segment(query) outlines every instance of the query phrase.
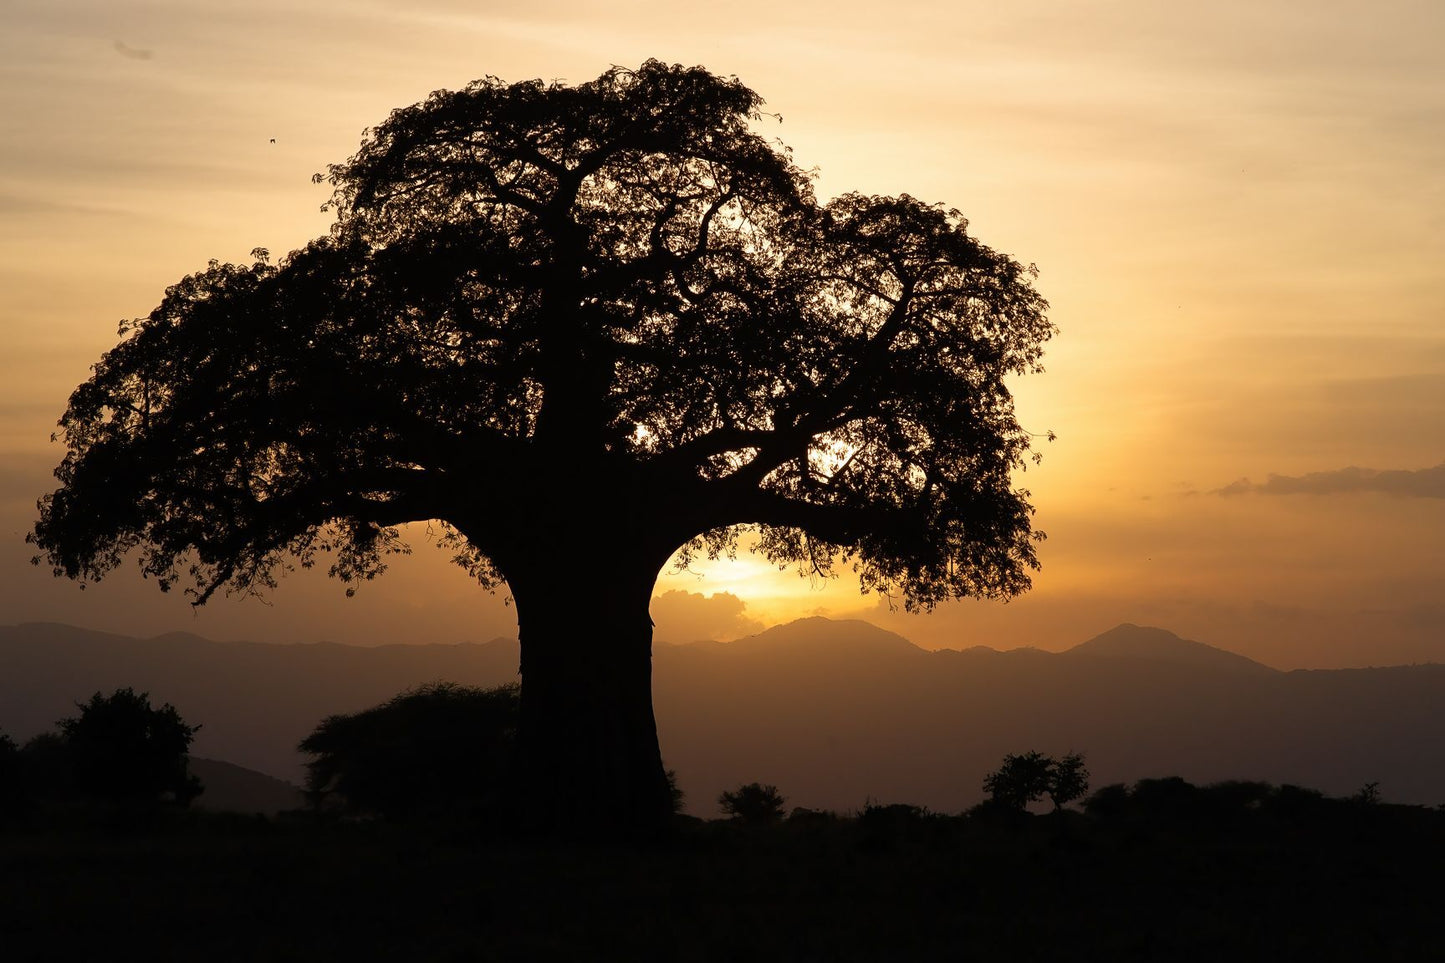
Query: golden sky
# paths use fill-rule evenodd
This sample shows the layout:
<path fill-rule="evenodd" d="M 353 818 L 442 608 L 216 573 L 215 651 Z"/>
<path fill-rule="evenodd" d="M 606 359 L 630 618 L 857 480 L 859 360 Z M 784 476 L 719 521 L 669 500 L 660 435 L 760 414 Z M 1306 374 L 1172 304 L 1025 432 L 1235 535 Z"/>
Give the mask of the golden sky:
<path fill-rule="evenodd" d="M 242 260 L 254 246 L 289 251 L 328 227 L 311 174 L 355 151 L 363 129 L 429 92 L 477 78 L 590 80 L 609 66 L 657 57 L 739 76 L 783 116 L 775 131 L 818 176 L 819 192 L 908 193 L 961 208 L 981 241 L 1038 267 L 1060 331 L 1039 374 L 1016 384 L 1024 426 L 1060 436 L 1019 483 L 1032 490 L 1046 541 L 1033 593 L 1010 604 L 958 602 L 923 618 L 893 613 L 844 577 L 820 586 L 747 557 L 661 578 L 654 610 L 660 640 L 734 635 L 805 614 L 869 618 L 928 646 L 1065 647 L 1124 621 L 1153 624 L 1284 667 L 1445 661 L 1445 59 L 1445 5 L 1435 0 L 1158 2 L 790 2 L 671 3 L 450 0 L 253 0 L 6 0 L 0 53 L 0 624 L 48 619 L 143 636 L 181 628 L 220 639 L 434 642 L 512 634 L 512 609 L 474 587 L 416 532 L 417 553 L 352 599 L 312 572 L 286 581 L 267 604 L 217 599 L 198 614 L 125 568 L 82 592 L 30 566 L 22 539 L 62 449 L 47 440 L 69 392 L 116 339 L 116 322 L 150 312 L 167 286 L 211 259 Z M 606 558 L 576 557 L 558 575 L 580 579 Z"/>

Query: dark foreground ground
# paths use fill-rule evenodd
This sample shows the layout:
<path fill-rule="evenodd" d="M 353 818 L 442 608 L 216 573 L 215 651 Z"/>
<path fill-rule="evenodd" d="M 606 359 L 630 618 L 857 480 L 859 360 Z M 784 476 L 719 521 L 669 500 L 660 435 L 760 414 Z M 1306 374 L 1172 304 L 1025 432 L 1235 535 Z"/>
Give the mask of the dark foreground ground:
<path fill-rule="evenodd" d="M 1221 819 L 1036 817 L 1021 820 L 929 817 L 903 809 L 880 809 L 856 819 L 799 818 L 774 826 L 690 823 L 653 848 L 506 842 L 470 830 L 178 814 L 138 822 L 74 818 L 0 830 L 0 959 L 73 961 L 618 960 L 736 961 L 1092 960 L 1445 960 L 1445 814 L 1430 810 L 1341 804 L 1328 812 Z"/>

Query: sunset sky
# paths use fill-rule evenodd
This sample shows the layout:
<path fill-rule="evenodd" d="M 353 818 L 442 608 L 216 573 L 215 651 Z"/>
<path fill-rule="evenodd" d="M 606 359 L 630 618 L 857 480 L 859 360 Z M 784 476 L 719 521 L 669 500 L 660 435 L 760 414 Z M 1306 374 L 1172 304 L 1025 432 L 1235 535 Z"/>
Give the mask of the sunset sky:
<path fill-rule="evenodd" d="M 726 4 L 485 0 L 253 0 L 7 0 L 0 22 L 0 624 L 49 620 L 141 636 L 182 629 L 217 639 L 374 643 L 482 640 L 515 632 L 514 611 L 479 589 L 416 529 L 414 554 L 352 599 L 318 573 L 288 578 L 266 604 L 219 598 L 197 613 L 126 566 L 84 591 L 31 566 L 23 539 L 63 449 L 48 440 L 70 392 L 115 340 L 117 322 L 150 312 L 168 285 L 213 259 L 242 260 L 257 246 L 284 253 L 327 231 L 326 192 L 310 175 L 354 152 L 363 131 L 396 108 L 484 75 L 580 82 L 651 57 L 739 76 L 782 117 L 764 124 L 818 174 L 818 193 L 907 193 L 960 208 L 983 243 L 1037 266 L 1058 335 L 1039 374 L 1015 386 L 1023 426 L 1059 435 L 1019 484 L 1031 490 L 1046 541 L 1032 593 L 1009 604 L 956 602 L 923 617 L 891 612 L 848 576 L 820 585 L 747 557 L 662 576 L 654 609 L 659 640 L 729 638 L 807 614 L 867 618 L 928 647 L 1067 647 L 1123 621 L 1154 625 L 1288 669 L 1445 660 L 1445 56 L 1445 5 L 1438 0 L 1157 2 L 731 2 Z M 558 563 L 558 579 L 586 579 L 607 557 L 587 554 Z"/>

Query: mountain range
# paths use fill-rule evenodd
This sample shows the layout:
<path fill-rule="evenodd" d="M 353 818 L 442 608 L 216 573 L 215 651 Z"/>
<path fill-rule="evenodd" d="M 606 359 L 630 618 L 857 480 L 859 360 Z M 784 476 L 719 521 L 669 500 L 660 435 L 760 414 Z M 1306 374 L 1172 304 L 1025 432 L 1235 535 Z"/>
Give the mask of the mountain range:
<path fill-rule="evenodd" d="M 695 814 L 712 815 L 718 792 L 752 780 L 775 784 L 792 805 L 850 811 L 871 802 L 904 802 L 953 813 L 982 799 L 981 781 L 1006 752 L 1085 753 L 1095 786 L 1174 774 L 1199 783 L 1241 778 L 1299 784 L 1342 796 L 1376 781 L 1385 800 L 1435 805 L 1445 799 L 1445 665 L 1283 672 L 1161 629 L 1123 624 L 1066 651 L 969 649 L 928 651 L 866 622 L 811 618 L 779 626 L 737 641 L 654 645 L 654 700 L 663 752 Z M 518 648 L 514 638 L 474 644 L 365 646 L 215 642 L 183 633 L 138 640 L 50 623 L 0 627 L 0 729 L 19 740 L 49 729 L 91 693 L 129 686 L 175 706 L 187 722 L 201 724 L 192 753 L 299 784 L 304 765 L 295 745 L 327 715 L 360 711 L 418 684 L 441 680 L 488 686 L 517 680 Z"/>

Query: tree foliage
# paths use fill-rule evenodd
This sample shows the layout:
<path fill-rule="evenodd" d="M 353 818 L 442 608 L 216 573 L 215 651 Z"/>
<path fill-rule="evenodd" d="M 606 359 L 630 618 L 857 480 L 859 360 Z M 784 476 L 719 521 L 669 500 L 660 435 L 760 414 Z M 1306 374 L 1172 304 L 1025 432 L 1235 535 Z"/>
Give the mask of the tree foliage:
<path fill-rule="evenodd" d="M 512 772 L 518 712 L 518 688 L 512 685 L 488 689 L 436 682 L 401 693 L 382 705 L 361 712 L 327 717 L 299 744 L 299 751 L 314 757 L 307 762 L 307 790 L 318 804 L 336 802 L 350 812 L 400 820 L 434 813 L 496 812 Z"/>
<path fill-rule="evenodd" d="M 496 818 L 516 803 L 516 751 L 520 687 L 513 685 L 484 688 L 438 681 L 410 689 L 369 710 L 326 717 L 297 747 L 312 758 L 307 761 L 307 792 L 318 808 L 336 807 L 350 814 L 402 821 L 423 817 L 456 816 Z M 684 797 L 672 770 L 665 773 L 672 813 L 681 812 Z"/>
<path fill-rule="evenodd" d="M 725 791 L 718 797 L 718 803 L 723 812 L 731 818 L 745 823 L 761 825 L 780 822 L 784 815 L 785 799 L 774 785 L 754 782 L 740 786 L 735 791 Z"/>
<path fill-rule="evenodd" d="M 993 802 L 1004 809 L 1022 811 L 1031 803 L 1042 799 L 1048 788 L 1051 759 L 1035 751 L 1006 755 L 999 769 L 987 774 L 983 782 L 983 788 Z"/>
<path fill-rule="evenodd" d="M 1035 560 L 1027 494 L 1011 483 L 1031 444 L 1016 420 L 1006 378 L 1036 369 L 1051 328 L 1027 268 L 975 241 L 958 211 L 910 198 L 846 194 L 821 204 L 789 153 L 759 133 L 761 99 L 736 79 L 650 61 L 577 86 L 484 79 L 397 111 L 370 132 L 357 155 L 317 177 L 333 186 L 334 230 L 276 263 L 260 250 L 253 264 L 216 263 L 172 286 L 150 316 L 121 326 L 124 337 L 73 395 L 60 425 L 68 450 L 31 537 L 60 575 L 98 579 L 132 549 L 164 589 L 183 579 L 202 602 L 218 589 L 259 592 L 290 564 L 310 565 L 326 550 L 342 580 L 367 579 L 382 570 L 403 522 L 440 519 L 459 560 L 487 584 L 555 564 L 566 551 L 600 549 L 605 533 L 628 532 L 658 565 L 677 549 L 724 551 L 751 525 L 766 557 L 828 572 L 836 556 L 854 560 L 862 584 L 925 608 L 950 596 L 1009 596 L 1025 588 Z"/>
<path fill-rule="evenodd" d="M 982 786 L 994 804 L 1006 810 L 1022 812 L 1030 804 L 1048 796 L 1056 811 L 1067 804 L 1083 797 L 1088 789 L 1089 774 L 1081 754 L 1071 753 L 1058 760 L 1032 750 L 1026 753 L 1005 756 L 999 769 L 986 775 Z"/>
<path fill-rule="evenodd" d="M 137 693 L 127 686 L 105 697 L 97 691 L 87 703 L 76 703 L 80 715 L 59 720 L 60 746 L 76 792 L 84 797 L 115 802 L 153 802 L 166 798 L 185 806 L 203 790 L 200 780 L 189 772 L 189 748 L 198 726 L 187 725 L 173 706 L 167 703 L 156 709 L 151 706 L 148 693 Z"/>
<path fill-rule="evenodd" d="M 1051 761 L 1047 786 L 1045 791 L 1056 811 L 1068 804 L 1084 797 L 1088 790 L 1090 774 L 1084 763 L 1083 755 L 1076 753 L 1069 753 L 1060 759 Z"/>
<path fill-rule="evenodd" d="M 1131 785 L 1117 783 L 1101 787 L 1082 803 L 1085 814 L 1103 822 L 1126 823 L 1168 831 L 1183 829 L 1191 833 L 1227 831 L 1237 833 L 1264 828 L 1276 839 L 1278 833 L 1298 833 L 1303 826 L 1312 826 L 1316 832 L 1326 825 L 1346 826 L 1351 818 L 1365 815 L 1375 807 L 1360 807 L 1358 796 L 1330 798 L 1319 791 L 1290 784 L 1276 785 L 1261 781 L 1233 780 L 1198 786 L 1176 776 L 1140 780 Z"/>
<path fill-rule="evenodd" d="M 24 785 L 21 753 L 18 746 L 8 734 L 0 731 L 0 818 L 11 818 L 22 810 L 28 794 L 28 788 Z"/>

